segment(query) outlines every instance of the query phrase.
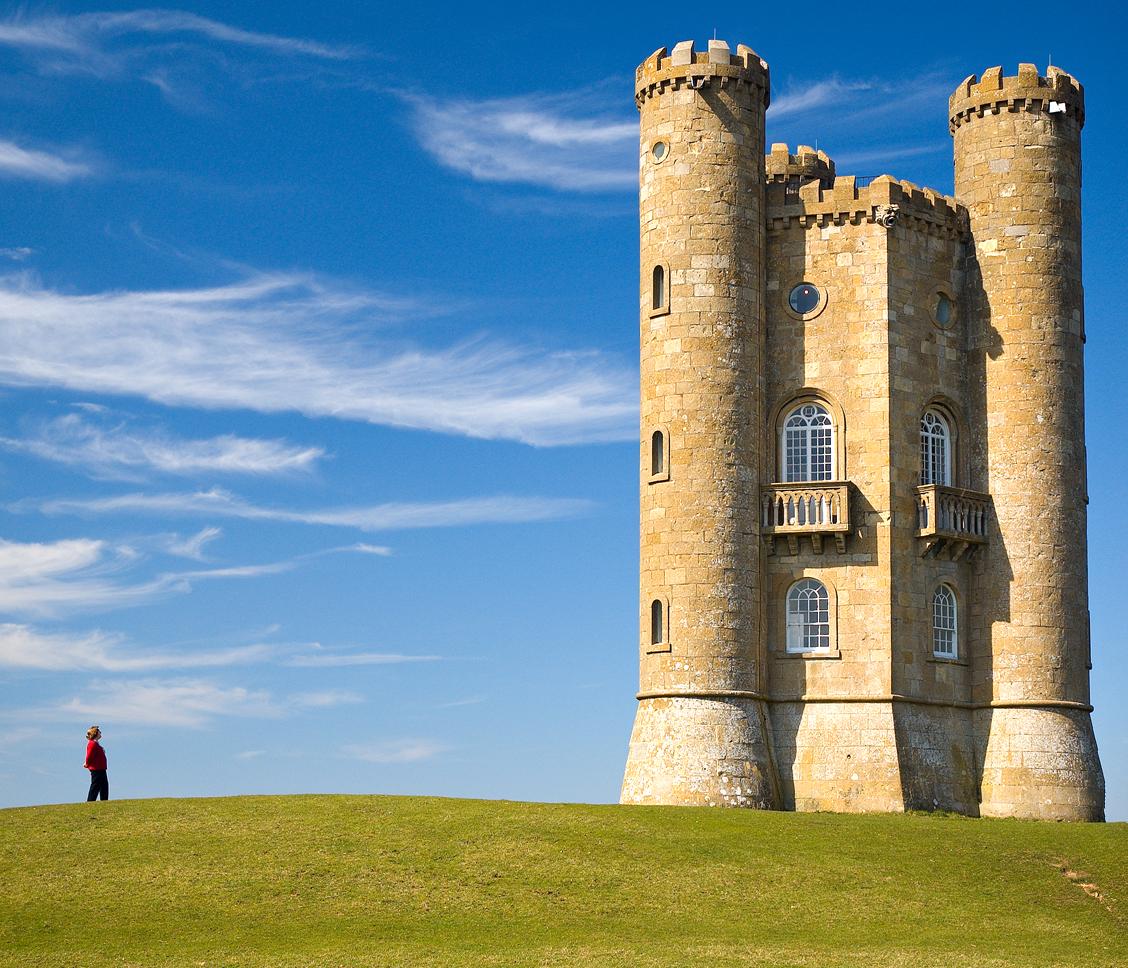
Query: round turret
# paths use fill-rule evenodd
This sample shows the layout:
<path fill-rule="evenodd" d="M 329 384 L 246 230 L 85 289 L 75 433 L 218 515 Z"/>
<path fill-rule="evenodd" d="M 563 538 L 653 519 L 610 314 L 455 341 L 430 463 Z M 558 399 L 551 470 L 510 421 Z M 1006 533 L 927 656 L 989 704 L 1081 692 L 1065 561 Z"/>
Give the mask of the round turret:
<path fill-rule="evenodd" d="M 1081 283 L 1081 132 L 1084 121 L 1084 88 L 1066 72 L 1051 68 L 1044 77 L 1025 63 L 1009 78 L 997 67 L 966 79 L 950 98 L 950 128 L 954 137 L 956 199 L 967 208 L 972 242 L 968 289 L 973 321 L 971 364 L 980 371 L 972 380 L 986 432 L 973 456 L 994 500 L 995 528 L 980 577 L 986 634 L 972 661 L 976 679 L 974 700 L 989 705 L 979 716 L 979 742 L 985 746 L 981 813 L 1063 819 L 1100 819 L 1103 815 L 1103 783 L 1089 716 L 1083 358 L 1083 299 Z"/>
<path fill-rule="evenodd" d="M 764 258 L 764 114 L 768 99 L 768 67 L 753 51 L 714 40 L 700 53 L 689 40 L 651 55 L 636 72 L 636 101 L 641 117 L 640 165 L 641 437 L 640 700 L 622 792 L 622 801 L 770 807 L 778 803 L 760 700 L 759 613 L 758 433 L 761 424 Z"/>
<path fill-rule="evenodd" d="M 774 143 L 765 159 L 766 179 L 768 183 L 781 183 L 787 185 L 790 193 L 797 193 L 801 185 L 816 181 L 825 189 L 833 187 L 836 174 L 834 162 L 824 152 L 805 145 L 798 146 L 795 154 L 790 154 L 788 145 L 781 143 Z"/>

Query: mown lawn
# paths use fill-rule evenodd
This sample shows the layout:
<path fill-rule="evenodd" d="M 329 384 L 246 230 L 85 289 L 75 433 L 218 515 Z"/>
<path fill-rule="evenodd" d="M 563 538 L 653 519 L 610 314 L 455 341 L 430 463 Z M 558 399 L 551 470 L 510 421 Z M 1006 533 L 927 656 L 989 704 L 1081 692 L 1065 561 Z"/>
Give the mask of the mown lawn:
<path fill-rule="evenodd" d="M 213 966 L 495 965 L 728 966 L 903 966 L 907 968 L 1063 965 L 1096 968 L 1128 964 L 1128 824 L 1092 825 L 976 820 L 944 816 L 855 816 L 349 796 L 304 796 L 182 800 L 116 801 L 0 811 L 0 963 L 6 966 L 200 965 Z"/>

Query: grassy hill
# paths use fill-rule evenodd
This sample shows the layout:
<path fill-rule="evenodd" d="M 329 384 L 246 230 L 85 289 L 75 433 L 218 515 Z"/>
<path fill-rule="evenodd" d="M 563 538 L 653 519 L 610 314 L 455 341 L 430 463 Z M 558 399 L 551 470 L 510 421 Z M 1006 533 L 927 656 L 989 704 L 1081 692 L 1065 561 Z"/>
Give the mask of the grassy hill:
<path fill-rule="evenodd" d="M 1078 825 L 966 819 L 946 816 L 804 815 L 698 809 L 560 805 L 388 797 L 304 796 L 189 800 L 116 801 L 0 811 L 0 963 L 6 966 L 198 965 L 265 966 L 443 965 L 784 966 L 1103 966 L 1128 965 L 1128 824 Z"/>

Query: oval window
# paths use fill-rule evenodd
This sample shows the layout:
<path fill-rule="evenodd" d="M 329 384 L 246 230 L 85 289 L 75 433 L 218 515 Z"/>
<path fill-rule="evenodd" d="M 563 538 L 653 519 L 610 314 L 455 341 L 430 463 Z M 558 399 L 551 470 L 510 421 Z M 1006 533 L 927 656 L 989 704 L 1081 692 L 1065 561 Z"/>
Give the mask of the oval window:
<path fill-rule="evenodd" d="M 821 301 L 821 293 L 817 287 L 807 282 L 802 282 L 791 290 L 789 297 L 789 304 L 792 310 L 798 314 L 805 315 L 817 309 Z"/>
<path fill-rule="evenodd" d="M 942 292 L 937 294 L 937 299 L 935 307 L 935 319 L 938 325 L 945 328 L 951 325 L 954 315 L 952 301 L 945 293 Z"/>
<path fill-rule="evenodd" d="M 669 149 L 667 144 L 661 140 L 653 144 L 651 151 L 652 156 L 656 162 L 661 162 L 666 156 Z"/>

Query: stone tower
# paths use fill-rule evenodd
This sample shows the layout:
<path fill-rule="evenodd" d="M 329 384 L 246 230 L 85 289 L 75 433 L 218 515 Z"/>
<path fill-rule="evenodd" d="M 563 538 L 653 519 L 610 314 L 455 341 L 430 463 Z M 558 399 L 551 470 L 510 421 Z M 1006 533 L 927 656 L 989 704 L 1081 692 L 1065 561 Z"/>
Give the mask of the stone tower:
<path fill-rule="evenodd" d="M 999 67 L 966 79 L 950 98 L 950 125 L 955 145 L 955 192 L 969 214 L 971 240 L 968 303 L 976 321 L 969 361 L 981 376 L 975 403 L 987 415 L 986 432 L 976 443 L 975 460 L 981 462 L 994 505 L 991 552 L 983 560 L 984 611 L 979 620 L 990 629 L 975 660 L 976 740 L 983 748 L 981 808 L 982 814 L 1101 820 L 1105 793 L 1090 718 L 1083 364 L 1084 321 L 1081 275 L 1081 132 L 1084 121 L 1084 88 L 1071 76 L 1052 67 L 1043 78 L 1032 64 L 1021 64 L 1017 76 L 1004 77 Z"/>
<path fill-rule="evenodd" d="M 768 95 L 768 67 L 746 46 L 733 55 L 725 42 L 712 41 L 707 53 L 696 53 L 690 41 L 651 56 L 636 72 L 636 101 L 641 115 L 640 198 L 642 270 L 641 541 L 642 658 L 640 704 L 630 747 L 623 797 L 664 802 L 775 807 L 777 802 L 764 706 L 756 694 L 761 665 L 755 647 L 759 622 L 760 553 L 757 528 L 759 420 L 762 381 L 764 238 L 764 126 Z"/>
<path fill-rule="evenodd" d="M 752 50 L 713 40 L 702 53 L 689 41 L 654 53 L 635 72 L 640 117 L 641 466 L 640 691 L 622 793 L 623 802 L 861 811 L 941 808 L 971 814 L 1100 820 L 1104 784 L 1089 719 L 1079 212 L 1082 90 L 1068 74 L 1022 66 L 1014 79 L 994 69 L 965 81 L 950 100 L 956 167 L 956 198 L 883 176 L 867 184 L 837 174 L 832 159 L 807 147 L 763 149 L 768 67 Z"/>

